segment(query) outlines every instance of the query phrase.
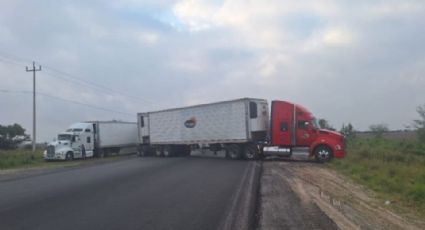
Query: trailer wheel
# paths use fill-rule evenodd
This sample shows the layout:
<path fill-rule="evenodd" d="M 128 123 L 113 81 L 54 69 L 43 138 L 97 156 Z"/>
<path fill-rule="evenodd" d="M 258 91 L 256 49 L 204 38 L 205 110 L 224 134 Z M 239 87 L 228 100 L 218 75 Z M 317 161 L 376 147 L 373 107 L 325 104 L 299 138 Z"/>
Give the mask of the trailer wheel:
<path fill-rule="evenodd" d="M 162 157 L 163 155 L 163 153 L 162 148 L 157 148 L 159 147 L 155 148 L 155 155 L 158 157 Z"/>
<path fill-rule="evenodd" d="M 74 160 L 73 159 L 73 153 L 72 152 L 68 152 L 67 151 L 65 160 L 70 161 Z"/>
<path fill-rule="evenodd" d="M 231 159 L 240 159 L 241 157 L 241 147 L 239 145 L 235 144 L 232 144 L 228 146 L 227 151 L 228 149 L 228 154 Z"/>
<path fill-rule="evenodd" d="M 191 146 L 187 145 L 188 146 L 184 146 L 184 152 L 183 150 L 184 153 L 185 158 L 186 156 L 190 156 L 191 154 Z"/>
<path fill-rule="evenodd" d="M 104 158 L 106 154 L 106 152 L 105 154 L 106 149 L 101 149 L 99 152 L 99 158 Z"/>
<path fill-rule="evenodd" d="M 316 147 L 314 152 L 316 161 L 320 163 L 322 163 L 330 161 L 333 155 L 332 151 L 329 147 L 324 145 L 319 145 L 321 146 Z"/>
<path fill-rule="evenodd" d="M 167 148 L 166 146 L 163 150 L 163 156 L 165 157 L 169 157 L 173 156 L 173 148 L 167 146 Z"/>
<path fill-rule="evenodd" d="M 244 149 L 244 150 L 243 154 L 245 159 L 250 160 L 255 160 L 259 157 L 258 156 L 256 149 L 256 146 L 254 145 L 247 145 Z"/>
<path fill-rule="evenodd" d="M 228 148 L 225 148 L 225 158 L 230 158 L 229 152 Z"/>
<path fill-rule="evenodd" d="M 147 146 L 140 146 L 138 149 L 138 156 L 140 157 L 144 157 L 148 155 L 148 150 L 149 150 Z"/>

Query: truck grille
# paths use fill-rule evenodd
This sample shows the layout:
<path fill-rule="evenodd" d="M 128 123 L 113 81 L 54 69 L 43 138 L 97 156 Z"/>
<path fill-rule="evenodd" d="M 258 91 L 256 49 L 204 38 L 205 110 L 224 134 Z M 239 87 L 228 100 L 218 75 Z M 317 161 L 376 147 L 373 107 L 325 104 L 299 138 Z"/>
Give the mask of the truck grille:
<path fill-rule="evenodd" d="M 49 158 L 53 158 L 55 153 L 55 147 L 51 145 L 50 144 L 47 148 L 47 157 Z"/>

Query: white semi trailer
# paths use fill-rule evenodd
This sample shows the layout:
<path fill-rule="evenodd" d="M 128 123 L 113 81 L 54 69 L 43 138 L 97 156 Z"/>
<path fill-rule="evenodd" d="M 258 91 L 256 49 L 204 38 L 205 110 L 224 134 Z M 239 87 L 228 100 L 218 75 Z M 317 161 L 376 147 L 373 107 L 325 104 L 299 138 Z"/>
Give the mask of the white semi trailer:
<path fill-rule="evenodd" d="M 113 153 L 118 153 L 123 149 L 134 148 L 138 145 L 137 136 L 137 123 L 133 122 L 109 121 L 89 121 L 72 124 L 65 132 L 59 133 L 57 139 L 48 144 L 47 148 L 44 152 L 44 160 L 70 160 L 78 158 L 97 157 L 103 157 Z"/>
<path fill-rule="evenodd" d="M 148 155 L 166 156 L 181 155 L 189 155 L 192 148 L 202 146 L 209 148 L 213 151 L 226 150 L 226 155 L 232 158 L 240 158 L 242 153 L 246 158 L 254 158 L 256 151 L 256 141 L 265 140 L 268 132 L 269 120 L 267 101 L 262 99 L 244 98 L 235 100 L 186 107 L 153 112 L 142 113 L 138 113 L 138 125 L 139 147 L 138 151 L 141 156 Z"/>

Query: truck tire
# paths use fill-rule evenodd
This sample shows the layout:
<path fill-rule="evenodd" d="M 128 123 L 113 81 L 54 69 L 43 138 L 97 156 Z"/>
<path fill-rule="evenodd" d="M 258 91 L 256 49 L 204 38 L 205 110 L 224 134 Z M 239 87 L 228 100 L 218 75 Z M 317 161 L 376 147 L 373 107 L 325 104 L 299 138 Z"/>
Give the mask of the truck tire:
<path fill-rule="evenodd" d="M 186 157 L 191 155 L 191 146 L 187 145 L 189 146 L 185 146 L 183 152 L 184 152 L 183 155 L 184 156 Z"/>
<path fill-rule="evenodd" d="M 258 154 L 256 150 L 256 146 L 251 144 L 246 146 L 245 147 L 243 153 L 244 159 L 249 160 L 254 160 L 258 159 Z"/>
<path fill-rule="evenodd" d="M 331 148 L 325 145 L 321 145 L 317 147 L 316 147 L 314 151 L 316 161 L 320 163 L 322 163 L 330 161 L 332 159 L 333 155 Z"/>
<path fill-rule="evenodd" d="M 155 156 L 160 157 L 164 156 L 163 155 L 163 153 L 162 148 L 157 147 L 156 149 L 155 147 Z"/>
<path fill-rule="evenodd" d="M 99 152 L 99 156 L 97 157 L 102 158 L 104 158 L 106 154 L 105 153 L 106 150 L 105 149 L 101 149 Z"/>
<path fill-rule="evenodd" d="M 86 160 L 86 152 L 85 147 L 83 144 L 81 148 L 82 155 L 82 159 L 85 160 Z"/>
<path fill-rule="evenodd" d="M 241 149 L 240 145 L 236 144 L 233 144 L 229 145 L 227 149 L 228 151 L 229 158 L 232 159 L 237 160 L 235 159 L 240 159 L 242 154 L 241 153 Z"/>
<path fill-rule="evenodd" d="M 68 152 L 67 151 L 65 160 L 70 161 L 74 160 L 73 159 L 73 153 L 72 152 Z"/>
<path fill-rule="evenodd" d="M 145 157 L 149 154 L 148 153 L 149 150 L 147 146 L 140 146 L 138 149 L 138 156 L 141 157 Z"/>
<path fill-rule="evenodd" d="M 173 150 L 175 150 L 171 147 L 168 147 L 168 146 L 164 148 L 163 151 L 163 156 L 166 157 L 172 157 L 173 155 Z"/>

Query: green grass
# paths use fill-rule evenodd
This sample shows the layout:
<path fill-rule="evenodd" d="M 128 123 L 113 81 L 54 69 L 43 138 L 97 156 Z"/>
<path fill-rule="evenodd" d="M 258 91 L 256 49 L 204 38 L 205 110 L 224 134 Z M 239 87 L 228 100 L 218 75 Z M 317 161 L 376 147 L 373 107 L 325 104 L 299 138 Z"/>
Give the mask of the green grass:
<path fill-rule="evenodd" d="M 43 156 L 43 150 L 39 149 L 37 149 L 32 158 L 32 151 L 27 149 L 15 149 L 13 150 L 0 150 L 0 169 L 7 169 L 18 168 L 36 166 L 44 163 Z"/>
<path fill-rule="evenodd" d="M 33 155 L 31 150 L 25 149 L 3 150 L 0 149 L 0 170 L 12 169 L 27 168 L 53 167 L 70 167 L 89 163 L 97 161 L 103 161 L 101 162 L 118 160 L 121 156 L 117 155 L 113 155 L 108 157 L 104 159 L 92 158 L 85 160 L 63 161 L 45 161 L 43 157 L 43 153 L 44 149 L 37 149 L 34 155 Z"/>
<path fill-rule="evenodd" d="M 421 215 L 425 215 L 425 144 L 418 141 L 410 140 L 367 139 L 361 138 L 356 138 L 349 141 L 347 145 L 347 156 L 343 159 L 334 159 L 329 166 L 346 175 L 376 192 L 380 198 L 398 203 L 402 207 L 406 207 L 413 210 Z"/>

